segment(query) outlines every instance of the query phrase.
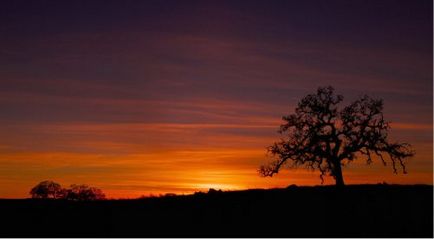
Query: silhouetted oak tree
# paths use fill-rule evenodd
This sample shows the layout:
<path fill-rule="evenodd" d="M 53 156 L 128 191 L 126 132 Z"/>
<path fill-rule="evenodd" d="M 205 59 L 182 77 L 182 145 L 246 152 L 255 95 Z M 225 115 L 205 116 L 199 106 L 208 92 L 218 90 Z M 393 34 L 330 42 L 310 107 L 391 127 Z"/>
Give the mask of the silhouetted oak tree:
<path fill-rule="evenodd" d="M 273 157 L 273 161 L 266 165 L 260 167 L 259 171 L 262 176 L 273 176 L 282 166 L 295 167 L 304 166 L 310 169 L 321 171 L 320 178 L 323 183 L 323 176 L 327 174 L 334 177 L 337 186 L 343 186 L 344 182 L 341 166 L 353 161 L 358 157 L 365 157 L 369 165 L 374 157 L 379 158 L 385 166 L 388 157 L 396 174 L 398 164 L 406 174 L 404 162 L 406 158 L 413 156 L 414 152 L 408 143 L 391 143 L 388 139 L 389 123 L 383 119 L 383 101 L 379 99 L 373 99 L 366 95 L 360 98 L 342 109 L 338 108 L 343 99 L 343 95 L 336 95 L 332 87 L 318 88 L 317 94 L 310 94 L 303 98 L 295 109 L 295 113 L 282 117 L 285 123 L 281 125 L 279 131 L 283 136 L 280 141 L 275 143 L 267 149 Z"/>
<path fill-rule="evenodd" d="M 57 199 L 62 197 L 62 189 L 61 185 L 53 181 L 47 180 L 48 181 L 43 181 L 41 182 L 31 189 L 30 193 L 33 199 L 34 198 L 40 198 L 45 199 L 50 198 Z"/>
<path fill-rule="evenodd" d="M 69 189 L 63 188 L 62 189 L 61 185 L 55 182 L 47 180 L 41 182 L 31 189 L 30 193 L 33 198 L 47 199 L 47 198 L 68 200 L 79 201 L 87 201 L 102 200 L 106 199 L 105 195 L 101 189 L 82 184 L 80 185 L 72 184 Z"/>
<path fill-rule="evenodd" d="M 65 199 L 69 200 L 78 201 L 85 201 L 104 200 L 105 198 L 105 194 L 100 189 L 86 185 L 82 184 L 83 185 L 79 185 L 74 184 L 69 188 L 71 189 L 67 189 L 65 195 Z"/>

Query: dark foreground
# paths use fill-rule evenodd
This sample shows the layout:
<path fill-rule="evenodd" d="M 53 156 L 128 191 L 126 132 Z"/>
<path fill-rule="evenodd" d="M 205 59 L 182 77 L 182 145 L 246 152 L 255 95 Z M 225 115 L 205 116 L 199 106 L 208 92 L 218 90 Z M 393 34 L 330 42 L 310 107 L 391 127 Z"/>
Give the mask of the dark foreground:
<path fill-rule="evenodd" d="M 33 200 L 0 200 L 1 223 L 0 228 L 0 236 L 5 237 L 224 237 L 228 236 L 233 237 L 433 237 L 433 186 L 422 186 L 360 185 L 362 186 L 350 186 L 342 190 L 331 187 L 304 187 L 268 190 L 251 190 L 245 191 L 202 194 L 133 200 L 113 200 L 93 202 L 80 202 Z"/>

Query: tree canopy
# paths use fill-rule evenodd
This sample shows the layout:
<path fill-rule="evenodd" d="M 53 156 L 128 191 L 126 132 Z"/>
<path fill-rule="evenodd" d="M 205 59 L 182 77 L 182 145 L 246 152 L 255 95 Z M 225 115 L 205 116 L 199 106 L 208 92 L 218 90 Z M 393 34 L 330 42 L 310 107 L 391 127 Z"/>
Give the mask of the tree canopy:
<path fill-rule="evenodd" d="M 73 184 L 66 192 L 65 199 L 79 201 L 89 201 L 100 200 L 105 199 L 105 194 L 100 189 L 86 185 L 82 184 L 83 185 L 79 185 Z"/>
<path fill-rule="evenodd" d="M 105 200 L 105 195 L 101 189 L 82 184 L 78 185 L 74 184 L 69 187 L 71 188 L 62 188 L 60 184 L 53 181 L 48 180 L 41 182 L 31 189 L 30 193 L 33 198 L 46 199 L 50 198 L 55 199 L 63 199 L 77 201 L 84 201 Z"/>
<path fill-rule="evenodd" d="M 62 190 L 61 185 L 53 181 L 47 180 L 41 182 L 31 189 L 30 193 L 33 199 L 34 198 L 42 198 L 44 199 L 49 198 L 58 199 L 61 194 Z"/>
<path fill-rule="evenodd" d="M 283 166 L 292 167 L 299 167 L 303 166 L 313 170 L 318 169 L 320 173 L 321 182 L 326 174 L 334 177 L 337 185 L 344 186 L 341 166 L 351 162 L 358 158 L 365 158 L 369 165 L 374 158 L 378 158 L 386 166 L 388 159 L 392 166 L 394 173 L 398 172 L 399 166 L 406 174 L 405 160 L 415 154 L 409 143 L 389 142 L 388 133 L 390 129 L 390 124 L 383 118 L 383 99 L 374 99 L 366 95 L 361 97 L 343 108 L 338 107 L 343 100 L 343 95 L 335 94 L 333 86 L 318 88 L 316 94 L 310 94 L 301 99 L 293 114 L 281 117 L 285 121 L 280 127 L 279 133 L 283 136 L 280 141 L 274 143 L 268 150 L 272 157 L 272 161 L 260 167 L 259 171 L 262 176 L 274 176 Z"/>

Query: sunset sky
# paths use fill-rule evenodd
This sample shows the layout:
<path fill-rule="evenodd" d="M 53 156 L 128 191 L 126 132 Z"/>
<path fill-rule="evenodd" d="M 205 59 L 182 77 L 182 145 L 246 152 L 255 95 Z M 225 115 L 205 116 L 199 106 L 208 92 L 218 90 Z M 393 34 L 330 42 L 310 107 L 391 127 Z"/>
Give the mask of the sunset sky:
<path fill-rule="evenodd" d="M 0 10 L 0 198 L 25 198 L 32 186 L 43 180 L 53 180 L 65 186 L 75 183 L 89 184 L 101 188 L 110 198 L 132 198 L 144 195 L 170 193 L 190 193 L 211 188 L 231 190 L 320 184 L 319 173 L 300 169 L 282 172 L 273 178 L 263 178 L 258 175 L 257 168 L 267 161 L 266 148 L 279 138 L 277 131 L 283 115 L 292 113 L 298 101 L 321 86 L 333 85 L 345 98 L 345 105 L 365 93 L 385 100 L 384 118 L 392 122 L 391 139 L 412 143 L 417 154 L 407 164 L 409 174 L 394 175 L 391 167 L 384 167 L 378 160 L 369 166 L 361 159 L 343 169 L 345 183 L 433 183 L 433 48 L 432 0 L 406 1 L 372 0 L 224 1 L 154 0 L 139 1 L 1 1 Z M 325 184 L 335 183 L 332 178 L 326 178 Z"/>

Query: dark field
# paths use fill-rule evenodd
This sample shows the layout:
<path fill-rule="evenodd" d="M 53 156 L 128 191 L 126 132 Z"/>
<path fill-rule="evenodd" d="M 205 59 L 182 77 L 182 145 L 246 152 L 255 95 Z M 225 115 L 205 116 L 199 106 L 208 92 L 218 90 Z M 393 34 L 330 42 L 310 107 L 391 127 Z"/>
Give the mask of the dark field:
<path fill-rule="evenodd" d="M 401 237 L 433 237 L 433 186 L 424 186 L 361 185 L 348 187 L 340 190 L 333 187 L 292 187 L 287 189 L 257 190 L 200 194 L 185 196 L 173 196 L 132 200 L 112 200 L 92 202 L 81 202 L 42 200 L 0 200 L 1 221 L 0 236 L 5 237 L 228 237 Z"/>

